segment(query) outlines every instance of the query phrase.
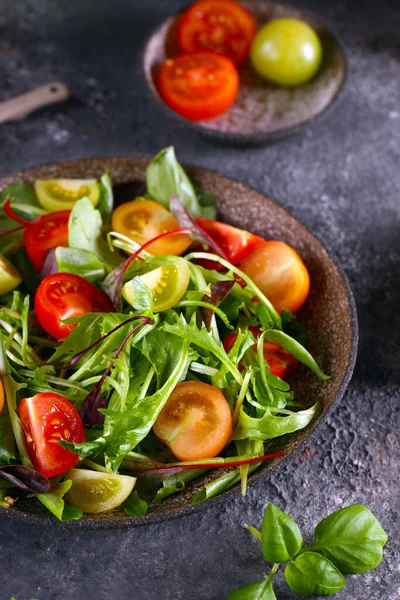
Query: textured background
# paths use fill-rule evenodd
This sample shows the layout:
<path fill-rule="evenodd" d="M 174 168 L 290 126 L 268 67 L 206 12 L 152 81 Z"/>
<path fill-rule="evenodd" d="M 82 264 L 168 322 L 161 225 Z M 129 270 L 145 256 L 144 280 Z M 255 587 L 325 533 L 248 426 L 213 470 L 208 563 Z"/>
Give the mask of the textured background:
<path fill-rule="evenodd" d="M 306 537 L 315 523 L 329 512 L 349 503 L 361 502 L 372 508 L 390 535 L 383 562 L 377 571 L 351 578 L 337 599 L 395 600 L 400 598 L 399 521 L 400 497 L 398 469 L 400 464 L 399 417 L 400 382 L 399 271 L 400 153 L 400 7 L 398 0 L 344 0 L 306 1 L 301 4 L 322 13 L 339 29 L 349 49 L 350 75 L 345 101 L 326 119 L 299 136 L 265 148 L 241 149 L 216 146 L 166 118 L 159 108 L 148 101 L 143 80 L 137 76 L 137 58 L 149 30 L 185 4 L 185 0 L 68 0 L 0 0 L 0 99 L 4 99 L 56 78 L 69 84 L 75 97 L 67 104 L 42 111 L 22 122 L 0 126 L 0 168 L 1 174 L 56 159 L 100 155 L 154 153 L 166 145 L 174 144 L 180 160 L 220 171 L 269 194 L 294 213 L 336 253 L 349 276 L 358 305 L 361 337 L 359 357 L 353 381 L 344 399 L 305 450 L 276 474 L 253 484 L 245 501 L 238 494 L 221 508 L 211 508 L 202 515 L 129 531 L 83 532 L 44 529 L 0 519 L 0 600 L 8 600 L 13 593 L 17 600 L 101 600 L 105 599 L 132 600 L 222 600 L 231 589 L 262 578 L 266 570 L 256 541 L 241 526 L 246 521 L 258 526 L 265 504 L 270 500 L 297 519 Z M 278 575 L 276 591 L 279 600 L 296 598 Z"/>

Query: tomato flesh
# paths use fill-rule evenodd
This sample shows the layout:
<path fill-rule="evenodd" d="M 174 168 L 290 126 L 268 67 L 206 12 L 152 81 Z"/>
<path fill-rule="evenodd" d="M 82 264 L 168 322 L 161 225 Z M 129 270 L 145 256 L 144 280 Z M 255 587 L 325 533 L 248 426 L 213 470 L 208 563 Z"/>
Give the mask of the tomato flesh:
<path fill-rule="evenodd" d="M 234 103 L 239 87 L 239 77 L 236 67 L 230 59 L 221 55 L 205 52 L 200 52 L 195 54 L 187 54 L 167 59 L 160 68 L 157 79 L 159 92 L 166 104 L 176 112 L 185 118 L 194 121 L 213 118 L 223 113 Z"/>
<path fill-rule="evenodd" d="M 8 259 L 0 253 L 0 295 L 6 294 L 13 290 L 22 282 L 22 278 L 18 271 Z"/>
<path fill-rule="evenodd" d="M 0 381 L 0 416 L 4 408 L 5 400 L 5 395 L 4 388 L 1 378 Z"/>
<path fill-rule="evenodd" d="M 26 251 L 36 271 L 40 271 L 42 268 L 49 250 L 61 246 L 68 246 L 68 224 L 70 213 L 69 209 L 44 215 L 40 217 L 27 226 L 24 232 L 23 240 Z"/>
<path fill-rule="evenodd" d="M 51 180 L 35 180 L 35 191 L 40 204 L 49 211 L 59 211 L 65 209 L 72 209 L 75 203 L 83 197 L 88 197 L 93 206 L 97 206 L 100 198 L 100 187 L 96 180 L 62 179 L 55 179 Z"/>
<path fill-rule="evenodd" d="M 188 381 L 178 384 L 175 388 L 158 417 L 153 427 L 153 431 L 160 441 L 168 447 L 179 460 L 188 461 L 216 457 L 228 442 L 232 432 L 232 422 L 231 411 L 225 398 L 220 390 L 205 383 Z"/>
<path fill-rule="evenodd" d="M 36 293 L 34 305 L 38 322 L 45 331 L 56 339 L 61 339 L 67 336 L 78 325 L 62 323 L 61 321 L 72 317 L 82 316 L 88 313 L 97 312 L 114 312 L 114 308 L 108 297 L 100 290 L 80 276 L 67 273 L 55 273 L 44 278 L 40 284 Z"/>
<path fill-rule="evenodd" d="M 25 437 L 26 445 L 29 456 L 36 470 L 49 478 L 63 473 L 78 463 L 80 457 L 58 444 L 61 439 L 71 442 L 80 443 L 84 441 L 84 431 L 81 419 L 75 407 L 64 397 L 54 392 L 42 392 L 32 397 L 23 399 L 19 405 L 18 412 Z"/>
<path fill-rule="evenodd" d="M 295 250 L 283 242 L 273 240 L 265 241 L 251 250 L 239 264 L 239 268 L 252 279 L 262 292 L 271 302 L 279 313 L 284 308 L 294 313 L 303 305 L 308 296 L 310 285 L 310 280 L 308 271 L 302 260 Z"/>
<path fill-rule="evenodd" d="M 140 246 L 164 233 L 171 231 L 175 231 L 179 229 L 179 224 L 176 218 L 167 209 L 157 202 L 148 199 L 140 198 L 129 202 L 124 203 L 115 209 L 112 215 L 112 226 L 115 231 L 135 241 Z M 154 255 L 180 255 L 190 246 L 191 240 L 188 236 L 181 234 L 175 234 L 158 240 L 148 246 L 145 250 Z"/>
<path fill-rule="evenodd" d="M 203 217 L 197 217 L 197 223 L 211 238 L 224 252 L 231 264 L 236 265 L 240 263 L 251 250 L 265 241 L 260 237 L 253 234 L 245 230 L 228 225 L 224 223 Z"/>
<path fill-rule="evenodd" d="M 180 21 L 178 32 L 178 42 L 183 53 L 190 53 L 204 51 L 213 51 L 227 56 L 237 64 L 243 62 L 249 54 L 252 41 L 256 33 L 257 25 L 251 14 L 240 4 L 232 0 L 199 0 L 187 9 Z"/>

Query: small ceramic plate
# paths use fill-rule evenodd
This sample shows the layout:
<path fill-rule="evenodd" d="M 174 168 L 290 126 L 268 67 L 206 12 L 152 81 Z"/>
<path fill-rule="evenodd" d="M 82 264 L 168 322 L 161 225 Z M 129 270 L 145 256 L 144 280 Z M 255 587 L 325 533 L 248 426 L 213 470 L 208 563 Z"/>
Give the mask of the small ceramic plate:
<path fill-rule="evenodd" d="M 319 423 L 323 422 L 333 405 L 341 401 L 352 374 L 357 350 L 357 320 L 354 300 L 345 275 L 336 261 L 307 229 L 271 199 L 237 182 L 196 167 L 188 167 L 187 171 L 193 182 L 216 195 L 220 220 L 253 232 L 268 239 L 281 239 L 296 248 L 310 272 L 311 288 L 307 302 L 299 314 L 299 320 L 307 326 L 309 334 L 309 349 L 325 372 L 332 376 L 328 382 L 320 382 L 308 369 L 297 367 L 290 382 L 295 392 L 297 401 L 306 407 L 310 406 L 318 399 L 320 403 L 320 411 L 310 425 L 301 431 L 272 440 L 264 446 L 266 452 L 286 451 L 286 457 L 264 462 L 262 466 L 250 479 L 268 476 L 268 472 L 289 460 L 301 443 L 309 439 Z M 84 159 L 39 167 L 0 179 L 0 190 L 10 184 L 20 182 L 32 183 L 37 179 L 70 178 L 99 178 L 108 168 L 119 200 L 125 201 L 142 192 L 148 159 L 118 157 L 116 158 Z M 116 510 L 98 515 L 86 515 L 81 520 L 68 522 L 63 526 L 96 529 L 142 525 L 204 510 L 213 503 L 223 502 L 231 494 L 240 493 L 238 487 L 212 500 L 193 506 L 192 501 L 195 494 L 201 490 L 206 482 L 222 475 L 227 470 L 219 469 L 210 472 L 205 479 L 188 487 L 181 493 L 171 496 L 161 503 L 150 505 L 148 515 L 141 517 L 128 517 L 124 512 Z M 39 502 L 31 499 L 19 499 L 11 509 L 0 509 L 0 515 L 35 523 L 54 525 L 60 524 Z"/>
<path fill-rule="evenodd" d="M 240 3 L 252 14 L 259 26 L 274 18 L 283 17 L 293 17 L 309 23 L 319 34 L 323 47 L 323 63 L 316 77 L 310 83 L 294 89 L 279 87 L 263 79 L 256 74 L 248 61 L 239 67 L 240 77 L 240 88 L 236 101 L 227 112 L 213 119 L 195 122 L 183 118 L 169 108 L 160 97 L 155 82 L 158 69 L 165 59 L 181 53 L 178 46 L 176 31 L 181 14 L 167 20 L 153 32 L 146 43 L 142 59 L 145 76 L 153 97 L 157 99 L 170 115 L 198 131 L 216 140 L 242 145 L 268 143 L 301 131 L 334 104 L 343 89 L 346 76 L 346 61 L 344 49 L 335 34 L 317 17 L 298 7 L 294 7 L 277 2 L 244 0 Z"/>

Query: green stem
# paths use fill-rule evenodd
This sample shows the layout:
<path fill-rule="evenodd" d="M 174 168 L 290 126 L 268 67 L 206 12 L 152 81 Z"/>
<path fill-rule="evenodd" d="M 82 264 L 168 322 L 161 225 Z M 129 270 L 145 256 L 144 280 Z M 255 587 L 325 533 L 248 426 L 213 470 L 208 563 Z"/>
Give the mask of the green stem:
<path fill-rule="evenodd" d="M 261 532 L 252 526 L 245 524 L 244 527 L 249 531 L 260 541 L 261 541 Z"/>
<path fill-rule="evenodd" d="M 268 576 L 267 581 L 270 583 L 272 583 L 273 578 L 280 566 L 280 564 L 279 563 L 275 563 L 272 568 Z"/>

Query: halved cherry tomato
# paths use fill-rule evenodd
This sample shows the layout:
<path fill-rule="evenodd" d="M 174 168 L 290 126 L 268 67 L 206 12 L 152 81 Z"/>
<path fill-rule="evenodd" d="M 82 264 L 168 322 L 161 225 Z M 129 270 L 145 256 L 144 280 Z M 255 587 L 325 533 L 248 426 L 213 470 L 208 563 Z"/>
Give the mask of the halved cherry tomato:
<path fill-rule="evenodd" d="M 208 52 L 183 55 L 167 59 L 160 68 L 158 75 L 158 87 L 163 100 L 176 112 L 187 119 L 194 121 L 213 118 L 223 113 L 234 103 L 239 87 L 239 77 L 236 67 L 230 59 L 224 56 Z"/>
<path fill-rule="evenodd" d="M 267 362 L 271 374 L 283 379 L 291 373 L 298 364 L 298 360 L 283 348 L 275 343 L 269 342 L 264 342 L 263 347 L 264 360 Z M 237 334 L 233 332 L 224 339 L 223 344 L 224 348 L 227 353 L 230 351 L 237 339 Z M 249 329 L 257 339 L 262 332 L 256 327 L 249 327 Z M 254 351 L 257 351 L 257 346 L 256 344 L 252 346 Z M 242 365 L 239 365 L 239 370 L 243 370 Z"/>
<path fill-rule="evenodd" d="M 310 280 L 308 271 L 302 260 L 295 250 L 283 242 L 272 240 L 257 246 L 250 251 L 240 262 L 239 267 L 245 274 L 249 276 L 280 313 L 284 307 L 294 313 L 304 304 L 309 292 Z"/>
<path fill-rule="evenodd" d="M 0 416 L 4 408 L 5 400 L 5 395 L 4 388 L 1 378 L 0 381 Z"/>
<path fill-rule="evenodd" d="M 60 321 L 73 317 L 80 316 L 93 312 L 113 312 L 114 308 L 108 297 L 103 292 L 83 278 L 77 275 L 66 273 L 55 273 L 44 278 L 40 284 L 36 293 L 34 304 L 38 322 L 45 331 L 56 339 L 60 339 L 68 336 L 72 329 L 76 327 L 76 324 L 65 324 Z"/>
<path fill-rule="evenodd" d="M 59 394 L 52 392 L 42 392 L 32 397 L 23 399 L 19 405 L 18 412 L 25 437 L 27 450 L 35 469 L 47 477 L 53 477 L 63 473 L 78 463 L 79 456 L 58 444 L 61 439 L 71 442 L 80 443 L 84 441 L 84 431 L 82 421 L 75 407 L 65 398 Z"/>
<path fill-rule="evenodd" d="M 124 203 L 115 209 L 112 215 L 112 226 L 115 231 L 129 237 L 141 246 L 150 240 L 160 235 L 169 231 L 174 231 L 180 228 L 177 219 L 163 206 L 157 202 L 143 198 Z M 152 254 L 157 255 L 180 255 L 190 246 L 191 240 L 187 235 L 180 234 L 165 237 L 149 245 L 146 250 Z"/>
<path fill-rule="evenodd" d="M 4 255 L 0 253 L 0 295 L 6 294 L 18 287 L 22 281 L 22 278 L 20 274 L 14 266 Z"/>
<path fill-rule="evenodd" d="M 212 239 L 225 253 L 230 263 L 236 265 L 242 261 L 253 248 L 265 242 L 264 239 L 249 232 L 214 220 L 203 217 L 197 217 L 197 223 Z"/>
<path fill-rule="evenodd" d="M 187 461 L 215 457 L 227 444 L 232 432 L 232 418 L 230 409 L 225 398 L 220 390 L 203 382 L 195 382 L 187 381 L 177 385 L 168 400 L 158 417 L 153 427 L 153 431 L 160 441 L 168 447 L 179 460 Z"/>
<path fill-rule="evenodd" d="M 249 54 L 252 42 L 256 34 L 257 26 L 253 17 L 243 6 L 232 0 L 200 0 L 187 9 L 180 22 L 178 32 L 179 45 L 184 53 L 190 53 L 208 50 L 228 56 L 237 64 L 244 61 Z"/>
<path fill-rule="evenodd" d="M 69 209 L 44 215 L 40 217 L 28 225 L 24 231 L 23 240 L 26 251 L 36 271 L 40 271 L 45 261 L 47 253 L 50 249 L 60 246 L 68 246 L 68 224 L 70 213 Z"/>
<path fill-rule="evenodd" d="M 36 194 L 41 205 L 49 211 L 59 211 L 65 209 L 72 209 L 75 203 L 83 197 L 88 197 L 93 206 L 97 206 L 100 198 L 100 188 L 98 182 L 92 179 L 55 179 L 51 180 L 36 180 L 34 185 Z"/>

